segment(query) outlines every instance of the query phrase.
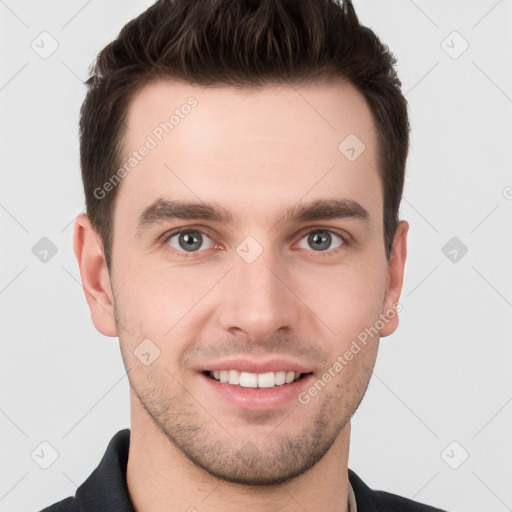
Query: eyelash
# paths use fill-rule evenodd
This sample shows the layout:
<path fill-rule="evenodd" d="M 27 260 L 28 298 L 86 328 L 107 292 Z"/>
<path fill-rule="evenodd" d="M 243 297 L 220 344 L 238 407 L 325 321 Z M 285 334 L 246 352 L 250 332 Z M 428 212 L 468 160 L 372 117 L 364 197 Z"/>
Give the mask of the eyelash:
<path fill-rule="evenodd" d="M 206 236 L 212 240 L 216 244 L 218 243 L 207 233 L 198 228 L 190 227 L 180 228 L 169 232 L 163 235 L 159 244 L 166 247 L 179 257 L 188 258 L 198 257 L 202 251 L 190 252 L 183 251 L 179 252 L 174 248 L 168 245 L 169 240 L 173 237 L 182 233 L 192 232 L 194 231 Z M 308 227 L 308 231 L 302 232 L 300 235 L 299 241 L 300 241 L 309 234 L 321 231 L 327 232 L 336 235 L 342 240 L 342 244 L 338 247 L 327 251 L 316 251 L 312 250 L 309 252 L 316 252 L 320 255 L 325 256 L 332 256 L 337 255 L 344 250 L 351 244 L 348 235 L 331 228 L 320 227 L 316 227 L 312 229 Z"/>

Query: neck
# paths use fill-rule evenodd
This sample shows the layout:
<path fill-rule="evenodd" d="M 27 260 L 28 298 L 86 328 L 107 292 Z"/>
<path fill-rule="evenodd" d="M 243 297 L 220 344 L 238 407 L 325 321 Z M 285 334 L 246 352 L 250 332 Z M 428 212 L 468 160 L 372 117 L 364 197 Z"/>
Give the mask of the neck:
<path fill-rule="evenodd" d="M 284 483 L 268 486 L 253 486 L 229 482 L 214 477 L 188 459 L 154 424 L 145 412 L 132 406 L 130 443 L 127 470 L 127 482 L 130 498 L 136 512 L 171 512 L 178 511 L 199 512 L 254 510 L 293 512 L 308 510 L 321 510 L 325 512 L 348 512 L 348 463 L 350 432 L 350 422 L 346 425 L 322 459 L 304 473 Z"/>

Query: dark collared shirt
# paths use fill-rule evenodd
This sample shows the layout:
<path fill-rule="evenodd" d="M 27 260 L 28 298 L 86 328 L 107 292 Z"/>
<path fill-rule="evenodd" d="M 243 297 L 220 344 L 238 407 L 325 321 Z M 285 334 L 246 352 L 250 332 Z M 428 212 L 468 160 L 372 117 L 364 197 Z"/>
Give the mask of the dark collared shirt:
<path fill-rule="evenodd" d="M 124 429 L 115 434 L 111 440 L 99 465 L 82 485 L 78 487 L 74 497 L 69 497 L 42 510 L 41 512 L 135 512 L 129 496 L 126 480 L 126 473 L 129 449 L 130 429 Z M 422 504 L 397 495 L 381 491 L 375 491 L 368 487 L 353 471 L 348 469 L 349 479 L 355 501 L 350 504 L 355 506 L 358 512 L 444 512 L 439 509 Z"/>

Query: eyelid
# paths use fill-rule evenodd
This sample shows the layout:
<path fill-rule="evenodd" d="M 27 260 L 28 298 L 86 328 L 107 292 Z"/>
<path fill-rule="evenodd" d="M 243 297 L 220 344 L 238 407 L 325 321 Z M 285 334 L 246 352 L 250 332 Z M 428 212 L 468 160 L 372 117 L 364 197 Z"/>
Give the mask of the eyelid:
<path fill-rule="evenodd" d="M 158 243 L 162 245 L 168 245 L 169 239 L 183 232 L 188 232 L 197 231 L 202 235 L 208 237 L 213 243 L 215 247 L 222 247 L 222 245 L 217 242 L 214 237 L 210 234 L 209 229 L 203 226 L 183 226 L 166 232 L 158 239 Z M 208 249 L 204 249 L 197 251 L 193 252 L 181 251 L 191 256 Z M 171 250 L 178 251 L 178 250 L 170 246 L 169 247 Z"/>
<path fill-rule="evenodd" d="M 324 251 L 318 251 L 317 254 L 327 254 L 339 251 L 353 242 L 353 238 L 346 231 L 331 227 L 323 226 L 308 226 L 299 231 L 297 236 L 298 240 L 296 243 L 300 242 L 306 235 L 318 231 L 324 231 L 332 233 L 341 238 L 343 242 L 341 246 L 337 248 Z M 177 252 L 181 252 L 167 244 L 170 238 L 184 232 L 196 231 L 208 237 L 214 244 L 215 248 L 223 248 L 223 246 L 212 237 L 208 228 L 204 226 L 192 226 L 184 226 L 170 230 L 163 234 L 159 239 L 159 244 L 168 246 L 170 250 Z M 201 250 L 192 252 L 180 251 L 188 256 L 186 257 L 192 257 L 208 249 Z M 316 253 L 312 249 L 311 252 Z"/>
<path fill-rule="evenodd" d="M 299 239 L 301 239 L 306 235 L 312 232 L 320 231 L 324 231 L 332 233 L 338 236 L 347 244 L 353 241 L 352 236 L 347 232 L 338 228 L 336 228 L 325 226 L 309 226 L 303 230 L 299 232 Z"/>

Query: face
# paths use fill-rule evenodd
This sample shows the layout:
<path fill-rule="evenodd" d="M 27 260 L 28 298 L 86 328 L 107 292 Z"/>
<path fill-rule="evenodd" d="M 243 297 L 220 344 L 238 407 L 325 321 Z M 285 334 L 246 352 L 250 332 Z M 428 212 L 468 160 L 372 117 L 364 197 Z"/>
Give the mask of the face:
<path fill-rule="evenodd" d="M 97 328 L 106 335 L 118 335 L 133 396 L 132 405 L 148 418 L 189 461 L 224 480 L 254 484 L 279 483 L 303 473 L 320 460 L 343 432 L 365 393 L 375 361 L 380 337 L 388 335 L 397 328 L 397 316 L 379 323 L 398 300 L 402 283 L 407 223 L 401 221 L 395 242 L 395 255 L 389 266 L 385 256 L 383 229 L 383 192 L 378 172 L 376 134 L 372 116 L 361 94 L 348 83 L 293 88 L 283 85 L 254 91 L 225 88 L 203 89 L 186 84 L 155 82 L 143 88 L 129 108 L 125 163 L 134 158 L 119 187 L 114 216 L 114 242 L 112 250 L 111 292 L 104 308 L 88 298 Z M 377 325 L 379 333 L 361 343 L 361 333 Z M 116 325 L 104 311 L 112 306 Z M 105 284 L 105 267 L 99 280 Z M 76 233 L 75 250 L 81 246 Z"/>

